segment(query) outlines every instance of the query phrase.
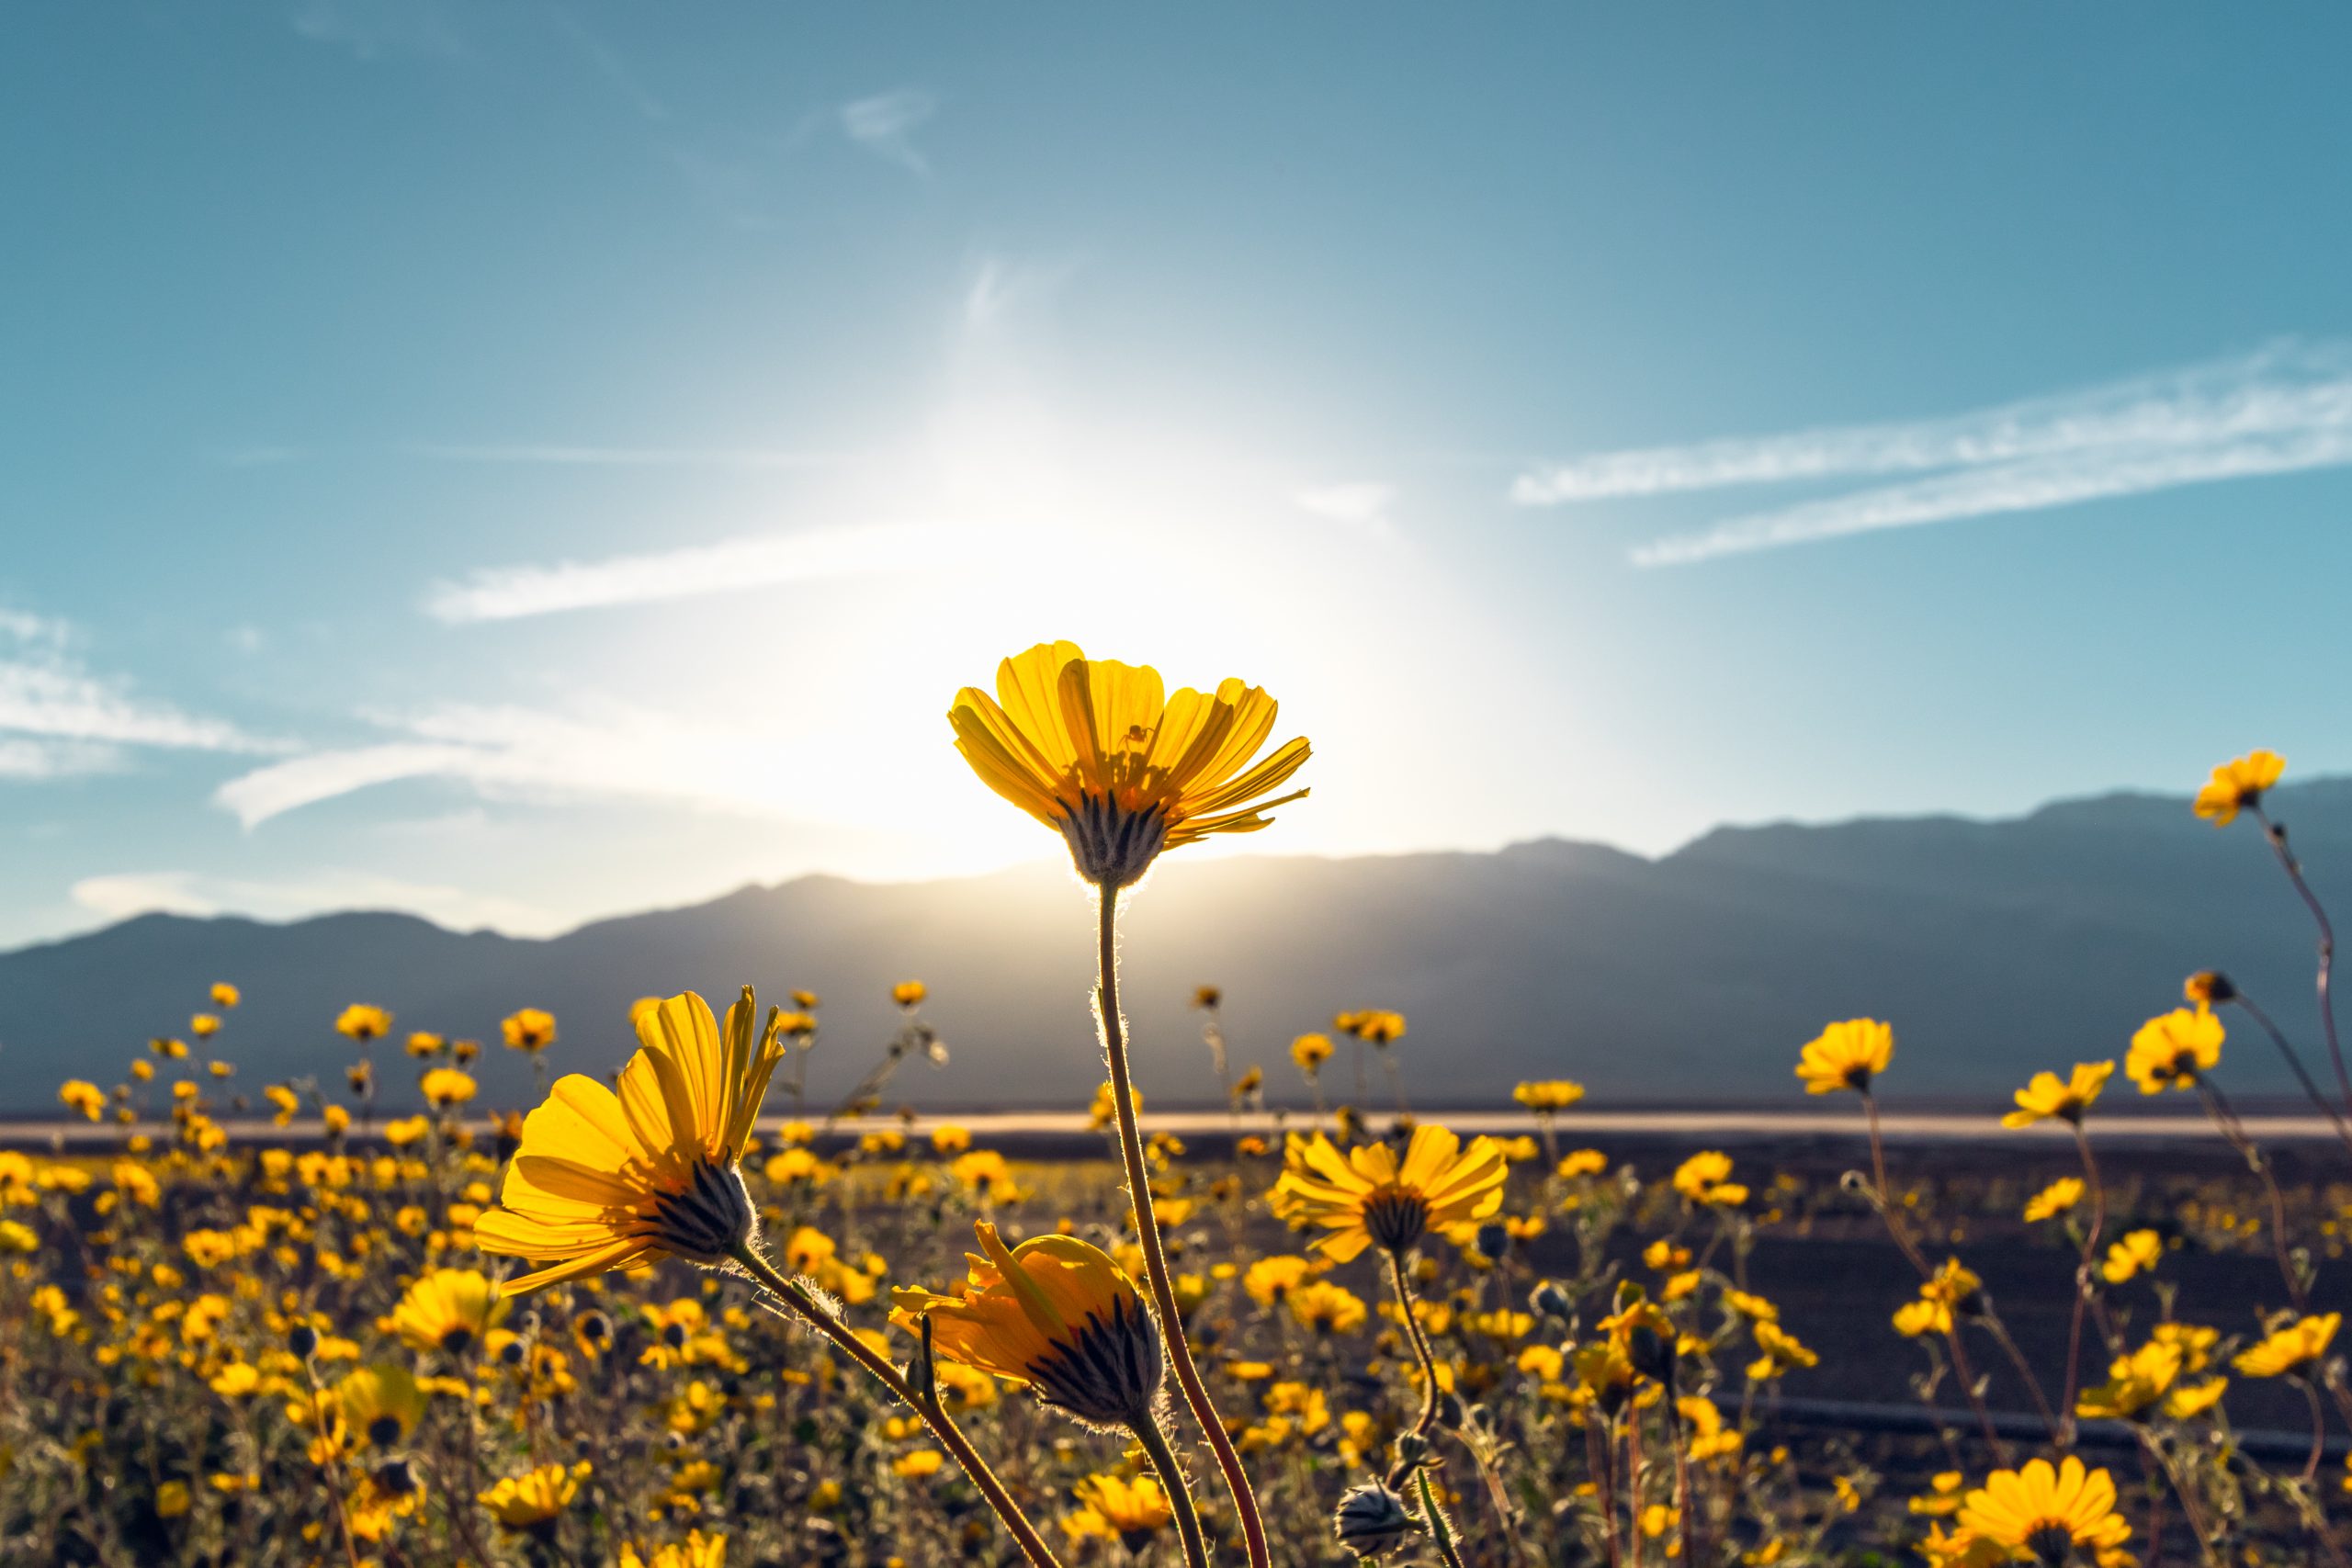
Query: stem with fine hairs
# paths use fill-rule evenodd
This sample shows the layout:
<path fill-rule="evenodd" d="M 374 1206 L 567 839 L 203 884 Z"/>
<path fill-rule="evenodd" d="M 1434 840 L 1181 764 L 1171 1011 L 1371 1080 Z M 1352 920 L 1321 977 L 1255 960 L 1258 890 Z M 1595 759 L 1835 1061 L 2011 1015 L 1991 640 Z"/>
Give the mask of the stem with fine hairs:
<path fill-rule="evenodd" d="M 1207 1568 L 1208 1557 L 1197 1511 L 1182 1470 L 1156 1416 L 1133 1425 L 1129 1429 L 1159 1482 L 1178 1528 L 1187 1568 Z"/>
<path fill-rule="evenodd" d="M 2289 846 L 2284 825 L 2274 823 L 2257 799 L 2251 808 L 2278 860 L 2314 920 L 2318 932 L 2318 955 L 2315 985 L 2325 1040 L 2346 1109 L 2352 1111 L 2352 1073 L 2348 1073 L 2338 1035 L 2332 1001 L 2332 966 L 2335 942 L 2331 922 Z"/>
<path fill-rule="evenodd" d="M 1206 1438 L 1235 1503 L 1251 1568 L 1272 1568 L 1262 1517 L 1247 1474 L 1193 1359 L 1155 1214 L 1148 1164 L 1136 1110 L 1125 1027 L 1117 995 L 1117 886 L 1107 881 L 1098 886 L 1098 952 L 1097 1021 L 1109 1074 L 1122 1158 L 1154 1309 L 1159 1321 L 1167 1357 L 1184 1403 Z"/>

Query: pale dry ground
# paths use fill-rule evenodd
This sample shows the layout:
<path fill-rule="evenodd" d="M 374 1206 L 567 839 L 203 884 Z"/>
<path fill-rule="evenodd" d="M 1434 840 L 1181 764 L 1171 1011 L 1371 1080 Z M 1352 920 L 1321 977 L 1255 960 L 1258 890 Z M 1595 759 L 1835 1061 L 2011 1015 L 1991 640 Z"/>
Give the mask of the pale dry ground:
<path fill-rule="evenodd" d="M 1833 1109 L 1592 1111 L 1560 1114 L 1553 1123 L 1561 1145 L 1602 1144 L 1612 1138 L 1671 1139 L 1678 1142 L 1749 1144 L 1864 1137 L 1864 1122 L 1852 1102 Z M 1090 1153 L 1103 1136 L 1081 1111 L 978 1111 L 918 1115 L 910 1121 L 880 1115 L 824 1124 L 817 1114 L 805 1119 L 835 1137 L 891 1129 L 922 1138 L 943 1124 L 967 1129 L 978 1145 L 1012 1143 L 1083 1145 Z M 1990 1111 L 1889 1111 L 1881 1119 L 1889 1144 L 1926 1141 L 1947 1144 L 2004 1141 L 2071 1142 L 2071 1130 L 2055 1122 L 2011 1132 Z M 1311 1130 L 1317 1122 L 1312 1111 L 1204 1111 L 1146 1113 L 1144 1129 L 1194 1140 Z M 2220 1145 L 2222 1136 L 2203 1113 L 2152 1112 L 2092 1118 L 2090 1134 L 2100 1145 L 2158 1144 Z M 167 1138 L 167 1123 L 141 1123 L 135 1126 L 29 1118 L 0 1122 L 0 1147 L 112 1147 L 133 1131 Z M 2252 1114 L 2242 1119 L 2256 1143 L 2271 1145 L 2333 1140 L 2329 1122 L 2315 1114 Z M 1430 1111 L 1419 1116 L 1464 1134 L 1532 1135 L 1539 1130 L 1533 1118 L 1518 1111 Z M 317 1118 L 300 1118 L 283 1127 L 266 1118 L 223 1119 L 220 1124 L 235 1143 L 311 1143 L 323 1134 Z M 760 1130 L 771 1135 L 792 1117 L 763 1117 Z M 492 1124 L 481 1118 L 466 1123 L 479 1137 L 490 1136 Z M 411 1111 L 379 1111 L 376 1126 Z M 1370 1116 L 1374 1131 L 1386 1125 L 1388 1112 Z"/>

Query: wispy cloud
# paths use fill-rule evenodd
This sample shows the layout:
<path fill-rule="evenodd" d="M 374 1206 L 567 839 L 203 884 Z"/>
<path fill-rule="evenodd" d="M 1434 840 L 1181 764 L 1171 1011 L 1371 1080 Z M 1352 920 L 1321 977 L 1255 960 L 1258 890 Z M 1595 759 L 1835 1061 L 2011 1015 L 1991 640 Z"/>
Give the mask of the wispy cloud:
<path fill-rule="evenodd" d="M 1548 505 L 1777 483 L 1913 474 L 1938 476 L 1746 514 L 1636 547 L 1633 558 L 1645 565 L 1684 564 L 1726 555 L 1881 529 L 2044 508 L 2188 484 L 2352 463 L 2352 345 L 2284 344 L 2244 356 L 1929 421 L 1822 428 L 1777 435 L 1609 452 L 1530 468 L 1515 479 L 1510 497 L 1522 505 Z"/>
<path fill-rule="evenodd" d="M 917 89 L 903 88 L 848 102 L 839 111 L 842 131 L 854 141 L 882 158 L 925 176 L 931 172 L 928 161 L 913 143 L 912 134 L 936 113 L 937 102 L 931 95 Z"/>
<path fill-rule="evenodd" d="M 919 565 L 936 569 L 979 558 L 983 543 L 975 531 L 931 524 L 881 524 L 743 538 L 662 552 L 623 556 L 596 560 L 481 570 L 459 582 L 435 584 L 423 605 L 427 615 L 449 624 L 503 620 L 581 609 L 660 602 L 812 580 L 899 571 Z"/>
<path fill-rule="evenodd" d="M 76 652 L 74 630 L 62 623 L 17 611 L 0 611 L 0 776 L 22 779 L 47 778 L 105 771 L 119 765 L 124 747 L 241 752 L 267 751 L 271 745 L 224 721 L 189 715 L 165 703 L 139 695 L 125 680 L 95 673 Z"/>
<path fill-rule="evenodd" d="M 660 713 L 600 702 L 560 713 L 507 706 L 448 705 L 407 722 L 401 740 L 313 753 L 259 768 L 219 786 L 213 800 L 250 829 L 293 810 L 386 784 L 427 777 L 458 783 L 488 797 L 536 801 L 633 797 L 723 810 L 772 814 L 783 810 L 781 797 L 768 792 L 794 773 L 795 750 L 786 739 L 754 735 L 737 726 L 707 728 Z"/>
<path fill-rule="evenodd" d="M 566 923 L 549 911 L 519 900 L 444 885 L 419 883 L 365 873 L 327 869 L 294 880 L 270 881 L 215 877 L 178 871 L 114 874 L 86 877 L 72 886 L 71 896 L 76 906 L 113 921 L 156 911 L 199 918 L 232 912 L 262 919 L 288 919 L 323 912 L 389 909 L 415 914 L 457 930 L 492 928 L 514 934 L 552 934 Z"/>
<path fill-rule="evenodd" d="M 1311 513 L 1373 532 L 1385 532 L 1389 526 L 1389 512 L 1396 495 L 1393 486 L 1373 481 L 1351 481 L 1307 488 L 1293 494 L 1294 505 Z"/>

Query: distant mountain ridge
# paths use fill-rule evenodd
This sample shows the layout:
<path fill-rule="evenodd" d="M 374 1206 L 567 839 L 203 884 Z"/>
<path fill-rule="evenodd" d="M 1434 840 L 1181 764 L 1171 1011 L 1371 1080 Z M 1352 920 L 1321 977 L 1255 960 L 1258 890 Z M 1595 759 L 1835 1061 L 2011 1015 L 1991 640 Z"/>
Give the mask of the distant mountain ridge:
<path fill-rule="evenodd" d="M 1220 985 L 1236 1061 L 1261 1064 L 1277 1099 L 1305 1100 L 1285 1046 L 1343 1007 L 1396 1007 L 1411 1021 L 1397 1060 L 1419 1103 L 1494 1101 L 1526 1077 L 1575 1077 L 1604 1099 L 1712 1102 L 1795 1095 L 1794 1052 L 1826 1021 L 1865 1013 L 1894 1020 L 1900 1043 L 1889 1095 L 1999 1096 L 2035 1069 L 2121 1053 L 2140 1021 L 2177 1001 L 2183 975 L 2223 967 L 2277 1015 L 2324 1078 L 2312 1000 L 2313 930 L 2251 823 L 2216 832 L 2177 797 L 2118 795 L 2057 803 L 2014 820 L 1928 817 L 1719 829 L 1654 862 L 1601 845 L 1548 839 L 1498 851 L 1349 858 L 1166 858 L 1126 917 L 1125 985 L 1145 1094 L 1176 1104 L 1215 1100 L 1217 1090 L 1189 1002 L 1197 983 Z M 49 1111 L 66 1076 L 113 1083 L 150 1035 L 181 1032 L 213 980 L 234 980 L 246 993 L 220 1042 L 243 1091 L 306 1073 L 334 1079 L 352 1055 L 331 1021 L 352 1000 L 390 1008 L 398 1026 L 482 1039 L 484 1102 L 518 1104 L 530 1090 L 528 1061 L 497 1045 L 497 1020 L 526 1004 L 559 1015 L 555 1068 L 605 1073 L 630 1049 L 623 1010 L 637 996 L 695 987 L 721 1005 L 744 982 L 821 992 L 824 1032 L 809 1068 L 813 1104 L 846 1090 L 896 1025 L 889 985 L 921 976 L 933 992 L 925 1011 L 954 1052 L 944 1070 L 909 1066 L 891 1095 L 933 1107 L 1083 1102 L 1100 1077 L 1087 1014 L 1091 926 L 1083 893 L 1065 871 L 1038 867 L 959 881 L 871 886 L 823 874 L 744 889 L 700 905 L 601 920 L 546 941 L 450 931 L 409 915 L 346 912 L 282 924 L 148 914 L 87 935 L 0 953 L 0 1111 Z M 2317 888 L 2352 919 L 2352 780 L 2317 780 L 2272 794 Z M 2233 1025 L 2226 1080 L 2249 1093 L 2288 1087 L 2270 1047 Z M 406 1102 L 411 1077 L 396 1044 L 376 1048 L 388 1102 Z M 1326 1075 L 1335 1099 L 1353 1095 L 1346 1043 Z M 1368 1099 L 1385 1103 L 1376 1067 Z"/>

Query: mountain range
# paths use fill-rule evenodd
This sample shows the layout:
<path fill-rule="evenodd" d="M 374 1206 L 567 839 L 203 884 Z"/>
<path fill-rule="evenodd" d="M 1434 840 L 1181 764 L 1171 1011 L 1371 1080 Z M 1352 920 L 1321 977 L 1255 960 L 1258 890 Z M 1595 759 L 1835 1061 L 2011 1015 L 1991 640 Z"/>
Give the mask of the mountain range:
<path fill-rule="evenodd" d="M 1576 1077 L 1596 1104 L 1793 1102 L 1796 1048 L 1829 1020 L 1866 1014 L 1893 1021 L 1899 1043 L 1887 1096 L 1994 1100 L 2037 1069 L 2121 1054 L 2141 1021 L 2176 1004 L 2190 970 L 2226 969 L 2277 1017 L 2326 1078 L 2312 997 L 2313 927 L 2250 820 L 2217 831 L 2177 797 L 2115 795 L 2053 804 L 2012 820 L 1928 817 L 1720 829 L 1656 860 L 1587 842 L 1546 839 L 1495 851 L 1344 858 L 1167 856 L 1124 917 L 1124 982 L 1145 1095 L 1172 1107 L 1217 1098 L 1194 987 L 1218 985 L 1236 1065 L 1261 1064 L 1275 1100 L 1306 1101 L 1284 1047 L 1344 1008 L 1396 1008 L 1410 1021 L 1394 1056 L 1415 1104 L 1494 1103 L 1524 1077 Z M 245 995 L 217 1043 L 243 1089 L 311 1073 L 332 1081 L 354 1053 L 331 1025 L 346 1003 L 376 1002 L 411 1028 L 483 1039 L 483 1103 L 519 1105 L 531 1092 L 527 1060 L 498 1046 L 498 1020 L 520 1006 L 557 1014 L 556 1069 L 608 1073 L 631 1048 L 625 1010 L 635 997 L 695 987 L 722 1007 L 743 982 L 820 992 L 823 1029 L 808 1066 L 812 1106 L 829 1103 L 864 1073 L 899 1023 L 890 986 L 918 976 L 931 987 L 923 1013 L 951 1049 L 944 1067 L 909 1063 L 888 1097 L 933 1108 L 1083 1104 L 1101 1078 L 1087 1006 L 1094 932 L 1087 897 L 1066 870 L 1040 866 L 956 881 L 868 886 L 822 874 L 743 889 L 705 904 L 597 921 L 548 940 L 449 931 L 405 914 L 353 912 L 280 923 L 147 914 L 93 933 L 0 953 L 0 1111 L 52 1113 L 62 1077 L 114 1082 L 152 1035 L 182 1033 L 214 980 L 234 981 Z M 2352 780 L 2318 780 L 2271 794 L 2317 888 L 2352 915 Z M 2270 1048 L 2233 1018 L 2224 1081 L 2256 1095 L 2291 1088 Z M 388 1103 L 413 1102 L 399 1050 L 378 1044 Z M 1354 1098 L 1346 1041 L 1326 1073 L 1335 1099 Z M 1386 1104 L 1385 1078 L 1372 1067 L 1368 1100 Z"/>

